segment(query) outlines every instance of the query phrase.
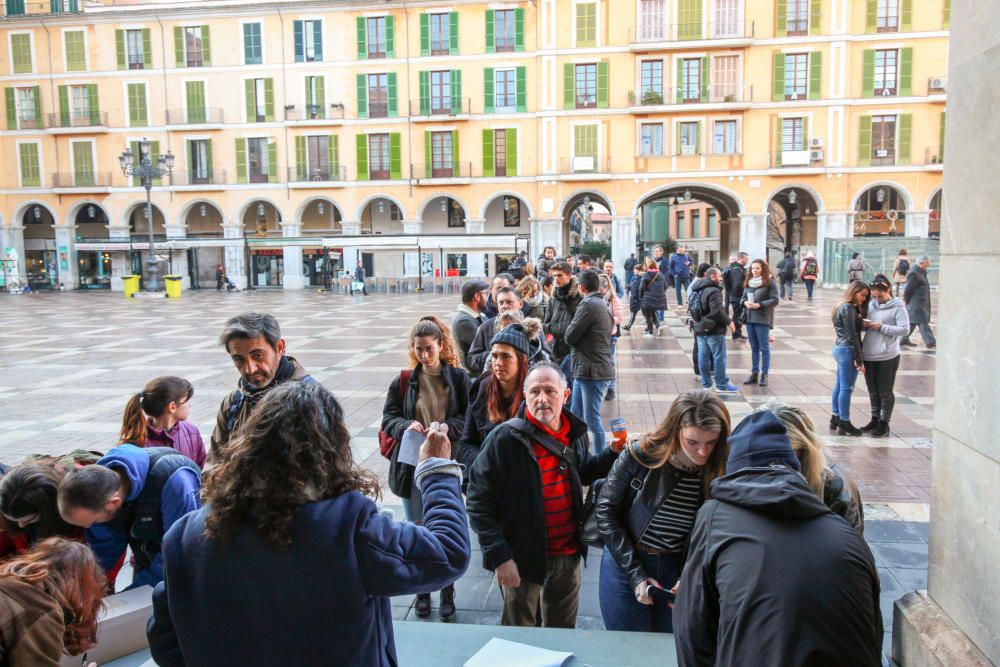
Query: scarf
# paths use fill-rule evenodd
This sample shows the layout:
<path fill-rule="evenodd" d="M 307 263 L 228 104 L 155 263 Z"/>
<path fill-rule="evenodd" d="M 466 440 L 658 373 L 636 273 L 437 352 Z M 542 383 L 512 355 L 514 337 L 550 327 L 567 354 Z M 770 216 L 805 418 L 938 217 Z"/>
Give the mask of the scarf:
<path fill-rule="evenodd" d="M 748 281 L 748 286 L 755 289 L 761 287 L 763 284 L 763 277 L 753 277 Z"/>
<path fill-rule="evenodd" d="M 560 425 L 558 431 L 554 431 L 531 415 L 530 410 L 526 409 L 525 412 L 526 419 L 542 431 L 550 436 L 564 446 L 568 447 L 570 442 L 569 434 L 571 425 L 570 421 L 565 415 L 561 415 Z"/>
<path fill-rule="evenodd" d="M 295 365 L 291 359 L 286 356 L 282 356 L 275 376 L 269 384 L 262 388 L 258 388 L 254 387 L 241 378 L 239 385 L 239 389 L 243 392 L 245 401 L 249 402 L 252 409 L 270 389 L 291 379 L 295 372 Z"/>

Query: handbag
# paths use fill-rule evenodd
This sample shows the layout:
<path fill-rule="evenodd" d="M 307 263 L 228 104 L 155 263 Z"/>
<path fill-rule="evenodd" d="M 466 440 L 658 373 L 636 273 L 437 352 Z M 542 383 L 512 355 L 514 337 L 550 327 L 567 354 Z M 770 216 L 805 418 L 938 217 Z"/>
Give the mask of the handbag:
<path fill-rule="evenodd" d="M 393 452 L 399 443 L 397 439 L 380 428 L 378 436 L 380 452 L 383 457 L 391 461 Z M 412 374 L 412 370 L 402 370 L 400 373 L 399 396 L 401 401 L 404 400 L 407 392 Z"/>
<path fill-rule="evenodd" d="M 584 505 L 584 520 L 581 527 L 580 541 L 587 546 L 601 549 L 605 546 L 599 530 L 596 512 L 596 503 L 607 478 L 601 478 L 592 483 L 588 489 Z M 624 506 L 629 507 L 634 503 L 645 482 L 645 477 L 633 477 L 630 482 L 629 491 Z M 639 445 L 635 440 L 627 446 L 627 453 L 632 456 L 633 460 L 637 460 L 633 449 Z M 622 455 L 627 454 L 623 450 Z"/>

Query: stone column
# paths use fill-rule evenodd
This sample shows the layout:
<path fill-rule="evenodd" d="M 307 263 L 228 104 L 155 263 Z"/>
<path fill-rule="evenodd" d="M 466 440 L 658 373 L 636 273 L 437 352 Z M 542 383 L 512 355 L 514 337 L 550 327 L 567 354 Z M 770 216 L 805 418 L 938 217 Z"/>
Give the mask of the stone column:
<path fill-rule="evenodd" d="M 739 250 L 749 253 L 751 260 L 766 257 L 766 245 L 767 233 L 766 216 L 759 214 L 740 214 Z"/>
<path fill-rule="evenodd" d="M 343 269 L 350 272 L 353 275 L 358 262 L 361 258 L 361 250 L 356 247 L 344 247 L 341 261 Z M 341 222 L 343 233 L 346 236 L 361 236 L 361 223 L 358 221 L 345 221 Z"/>
<path fill-rule="evenodd" d="M 0 224 L 0 251 L 4 260 L 12 260 L 16 262 L 15 276 L 8 273 L 5 277 L 9 279 L 15 278 L 21 283 L 26 283 L 27 278 L 25 264 L 24 237 L 23 238 L 24 227 L 20 225 L 6 225 Z"/>
<path fill-rule="evenodd" d="M 119 292 L 123 291 L 123 285 L 122 280 L 123 276 L 132 275 L 131 264 L 131 260 L 128 252 L 111 252 L 111 273 L 110 286 L 111 290 Z"/>
<path fill-rule="evenodd" d="M 953 3 L 951 33 L 962 37 L 949 41 L 949 97 L 963 101 L 949 108 L 946 132 L 948 166 L 943 175 L 948 205 L 942 225 L 940 281 L 937 322 L 938 345 L 936 357 L 928 590 L 908 594 L 896 602 L 894 611 L 893 659 L 906 667 L 949 665 L 991 665 L 1000 661 L 1000 575 L 1000 512 L 1000 413 L 997 409 L 996 384 L 1000 371 L 1000 355 L 997 350 L 996 293 L 987 287 L 989 277 L 1000 274 L 1000 238 L 986 213 L 996 204 L 992 191 L 983 181 L 1000 170 L 998 155 L 988 148 L 1000 135 L 1000 119 L 995 112 L 1000 63 L 995 54 L 1000 46 L 1000 3 L 963 0 Z"/>
<path fill-rule="evenodd" d="M 928 238 L 929 233 L 930 211 L 916 211 L 905 213 L 905 236 L 909 237 L 924 238 Z"/>
<path fill-rule="evenodd" d="M 167 266 L 165 270 L 172 275 L 180 275 L 182 278 L 182 290 L 190 290 L 191 284 L 188 266 L 188 255 L 186 249 L 165 250 L 159 252 L 165 254 L 168 258 Z M 187 239 L 187 228 L 185 224 L 173 222 L 169 224 L 165 224 L 165 233 L 167 241 Z"/>
<path fill-rule="evenodd" d="M 484 234 L 485 230 L 486 222 L 485 218 L 481 219 L 468 218 L 465 220 L 466 226 L 466 234 Z"/>
<path fill-rule="evenodd" d="M 624 273 L 624 264 L 630 254 L 635 252 L 637 235 L 637 222 L 635 216 L 618 216 L 612 218 L 611 231 L 611 258 L 615 265 L 616 273 L 621 277 Z"/>
<path fill-rule="evenodd" d="M 301 246 L 288 245 L 283 247 L 283 288 L 291 290 L 302 290 L 305 284 L 303 272 L 303 254 Z M 294 238 L 300 237 L 302 225 L 301 221 L 280 222 L 283 237 Z"/>
<path fill-rule="evenodd" d="M 79 273 L 75 247 L 76 233 L 76 225 L 72 224 L 57 225 L 54 226 L 56 252 L 56 263 L 58 279 L 58 283 L 68 290 L 77 288 L 79 284 Z"/>
<path fill-rule="evenodd" d="M 562 220 L 558 218 L 534 218 L 530 220 L 532 254 L 536 257 L 542 254 L 543 248 L 547 246 L 555 247 L 557 256 L 562 256 L 564 250 L 562 228 Z"/>
<path fill-rule="evenodd" d="M 224 239 L 241 239 L 241 244 L 237 246 L 226 247 L 224 251 L 224 265 L 229 279 L 240 289 L 247 289 L 246 247 L 242 242 L 244 234 L 244 227 L 242 222 L 224 222 L 222 226 Z"/>

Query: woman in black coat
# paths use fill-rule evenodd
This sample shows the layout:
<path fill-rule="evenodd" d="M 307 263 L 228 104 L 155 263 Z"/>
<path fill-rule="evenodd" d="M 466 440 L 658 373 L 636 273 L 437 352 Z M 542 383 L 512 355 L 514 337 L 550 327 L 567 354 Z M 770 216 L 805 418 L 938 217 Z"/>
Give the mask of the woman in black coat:
<path fill-rule="evenodd" d="M 639 282 L 639 296 L 642 313 L 646 321 L 646 331 L 643 337 L 651 337 L 657 334 L 660 323 L 656 312 L 667 309 L 667 300 L 666 293 L 667 285 L 666 280 L 662 273 L 658 270 L 656 262 L 650 258 L 646 258 L 646 271 Z"/>

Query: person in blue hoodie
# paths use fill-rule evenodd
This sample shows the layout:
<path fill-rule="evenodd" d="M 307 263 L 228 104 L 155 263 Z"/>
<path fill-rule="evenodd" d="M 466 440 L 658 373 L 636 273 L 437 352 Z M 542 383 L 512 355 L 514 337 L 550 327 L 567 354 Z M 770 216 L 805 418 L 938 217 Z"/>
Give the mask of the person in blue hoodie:
<path fill-rule="evenodd" d="M 112 588 L 127 547 L 132 549 L 133 580 L 129 588 L 147 585 L 154 586 L 163 579 L 163 563 L 161 545 L 165 532 L 183 516 L 199 507 L 201 471 L 193 461 L 173 449 L 165 447 L 140 448 L 130 444 L 123 444 L 111 450 L 95 464 L 70 471 L 59 484 L 58 503 L 60 514 L 67 523 L 85 528 L 85 537 L 106 573 Z"/>

